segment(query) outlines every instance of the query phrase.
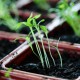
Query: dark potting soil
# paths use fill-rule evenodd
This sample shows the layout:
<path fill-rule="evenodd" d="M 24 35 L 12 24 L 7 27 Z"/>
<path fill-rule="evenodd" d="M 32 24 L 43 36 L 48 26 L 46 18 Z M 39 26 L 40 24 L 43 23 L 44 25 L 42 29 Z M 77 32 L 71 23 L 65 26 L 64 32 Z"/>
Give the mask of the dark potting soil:
<path fill-rule="evenodd" d="M 80 45 L 80 37 L 79 37 L 75 35 L 63 35 L 65 36 L 61 36 L 60 39 L 62 41 L 67 41 L 73 43 L 79 43 Z"/>
<path fill-rule="evenodd" d="M 56 39 L 58 40 L 60 37 L 60 41 L 65 41 L 73 43 L 79 43 L 80 45 L 80 37 L 79 37 L 75 35 L 63 35 L 59 37 L 54 38 L 56 37 L 51 37 L 49 38 Z"/>
<path fill-rule="evenodd" d="M 8 54 L 17 47 L 22 43 L 19 43 L 19 41 L 13 42 L 12 42 L 6 39 L 2 39 L 1 41 L 0 39 L 0 59 L 1 59 Z"/>
<path fill-rule="evenodd" d="M 50 62 L 51 66 L 50 68 L 43 68 L 41 65 L 40 61 L 36 58 L 35 57 L 33 54 L 31 57 L 29 57 L 23 61 L 22 62 L 22 63 L 18 65 L 16 64 L 11 64 L 7 67 L 12 67 L 12 68 L 20 70 L 34 73 L 46 75 L 59 77 L 64 78 L 73 79 L 78 77 L 79 75 L 80 77 L 80 56 L 76 56 L 76 54 L 74 54 L 76 57 L 73 56 L 72 58 L 69 54 L 68 55 L 65 51 L 63 55 L 62 53 L 63 65 L 64 66 L 60 67 L 60 61 L 59 56 L 56 60 L 55 58 L 56 64 L 56 66 L 53 65 L 53 62 Z"/>

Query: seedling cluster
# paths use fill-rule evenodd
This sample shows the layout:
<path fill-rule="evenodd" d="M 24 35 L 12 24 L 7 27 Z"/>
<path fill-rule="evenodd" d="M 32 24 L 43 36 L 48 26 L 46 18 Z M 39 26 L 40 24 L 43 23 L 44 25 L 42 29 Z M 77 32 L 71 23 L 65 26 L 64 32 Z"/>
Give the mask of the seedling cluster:
<path fill-rule="evenodd" d="M 49 10 L 52 12 L 53 11 L 57 13 L 58 16 L 62 18 L 70 25 L 73 30 L 75 34 L 75 35 L 80 36 L 80 17 L 78 13 L 79 12 L 77 12 L 72 9 L 74 5 L 74 2 L 72 2 L 68 3 L 68 0 L 62 0 L 58 3 L 57 8 L 53 8 Z"/>
<path fill-rule="evenodd" d="M 18 22 L 17 20 L 13 19 L 10 13 L 10 10 L 14 8 L 16 11 L 17 13 L 17 9 L 16 9 L 14 4 L 10 3 L 9 2 L 11 1 L 4 0 L 0 0 L 0 17 L 1 21 L 0 19 L 0 24 L 3 24 L 10 28 L 11 30 L 15 30 L 16 26 Z"/>
<path fill-rule="evenodd" d="M 17 28 L 17 29 L 21 27 L 21 25 L 24 25 L 30 29 L 30 31 L 29 36 L 28 34 L 25 38 L 28 42 L 28 43 L 31 48 L 33 52 L 39 59 L 40 60 L 43 67 L 43 68 L 48 67 L 46 68 L 50 68 L 50 62 L 47 54 L 43 43 L 43 39 L 41 36 L 40 39 L 42 46 L 43 52 L 43 56 L 38 42 L 36 35 L 35 37 L 35 34 L 33 28 L 35 28 L 35 29 L 38 33 L 39 37 L 41 34 L 41 30 L 45 33 L 48 43 L 49 50 L 50 56 L 52 59 L 55 67 L 56 64 L 54 59 L 51 53 L 50 46 L 51 48 L 50 43 L 48 37 L 48 31 L 46 27 L 47 26 L 41 25 L 39 24 L 45 21 L 43 20 L 45 19 L 40 20 L 37 24 L 36 20 L 41 16 L 39 15 L 35 15 L 37 16 L 32 17 L 32 13 L 29 18 L 28 18 L 26 22 L 22 22 L 18 23 Z M 32 43 L 30 37 L 32 35 L 35 43 L 38 54 L 34 52 L 34 50 L 32 46 Z M 61 66 L 62 68 L 62 59 L 60 53 L 58 49 L 58 45 L 56 46 L 51 46 L 54 47 L 57 51 L 58 53 L 60 58 Z"/>

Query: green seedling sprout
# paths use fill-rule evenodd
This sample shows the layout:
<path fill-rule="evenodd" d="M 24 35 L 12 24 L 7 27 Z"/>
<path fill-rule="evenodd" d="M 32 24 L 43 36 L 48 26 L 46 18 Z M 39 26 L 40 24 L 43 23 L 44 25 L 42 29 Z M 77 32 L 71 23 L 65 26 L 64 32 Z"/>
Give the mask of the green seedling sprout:
<path fill-rule="evenodd" d="M 55 64 L 56 66 L 55 61 L 51 53 L 50 46 L 50 44 L 49 39 L 47 33 L 48 35 L 48 31 L 45 27 L 47 26 L 43 26 L 41 25 L 40 27 L 41 29 L 45 34 L 48 42 L 49 52 L 54 64 L 54 66 Z M 57 46 L 51 46 L 53 47 L 57 50 L 60 60 L 61 66 L 62 68 L 62 58 L 58 49 L 58 45 L 60 39 L 59 38 L 57 45 Z"/>
<path fill-rule="evenodd" d="M 57 8 L 54 8 L 49 11 L 55 11 L 56 12 L 58 16 L 62 17 L 71 27 L 73 30 L 75 34 L 76 35 L 80 37 L 80 16 L 79 16 L 77 11 L 72 10 L 72 9 L 74 5 L 74 3 L 73 2 L 69 3 L 68 4 L 68 0 L 61 0 L 58 4 Z"/>
<path fill-rule="evenodd" d="M 58 48 L 58 44 L 60 40 L 60 37 L 59 39 L 56 46 L 50 46 L 54 48 L 55 48 L 58 54 L 60 59 L 60 64 L 61 62 L 60 66 L 62 67 L 63 62 L 62 64 L 62 58 L 60 52 Z"/>
<path fill-rule="evenodd" d="M 33 28 L 35 28 L 37 31 L 39 36 L 42 36 L 41 35 L 41 29 L 46 35 L 48 42 L 49 49 L 50 55 L 54 63 L 54 65 L 56 65 L 55 62 L 54 58 L 52 56 L 50 49 L 50 43 L 48 37 L 47 33 L 48 35 L 48 31 L 45 26 L 39 24 L 42 22 L 44 22 L 44 19 L 40 20 L 37 24 L 36 20 L 42 15 L 37 15 L 33 17 L 32 18 L 32 13 L 29 18 L 28 18 L 26 22 L 22 22 L 18 23 L 17 28 L 20 28 L 22 24 L 23 25 L 26 25 L 26 27 L 29 27 L 31 32 L 24 38 L 28 41 L 28 43 L 31 48 L 33 52 L 39 59 L 40 60 L 43 67 L 43 68 L 48 67 L 46 68 L 50 68 L 50 62 L 48 58 L 48 56 L 44 47 L 43 40 L 43 39 L 44 38 L 40 37 L 40 40 L 42 45 L 43 55 L 42 55 L 40 47 L 38 43 L 38 41 L 35 35 Z M 34 41 L 38 54 L 35 53 L 33 49 L 32 43 L 30 39 L 30 35 L 32 35 L 34 40 Z M 58 50 L 58 48 L 56 49 Z M 58 52 L 59 52 L 60 51 L 58 51 Z"/>
<path fill-rule="evenodd" d="M 41 36 L 40 39 L 41 41 L 44 54 L 45 57 L 43 58 L 46 60 L 44 60 L 46 64 L 46 66 L 50 68 L 50 65 L 47 54 L 45 49 L 44 46 L 43 41 Z M 43 20 L 42 20 L 37 24 L 35 19 L 38 19 L 34 17 L 33 20 L 34 27 L 35 27 L 40 37 L 41 33 L 40 30 L 39 26 L 40 28 L 39 23 L 45 21 Z"/>
<path fill-rule="evenodd" d="M 60 59 L 61 65 L 62 68 L 62 58 L 60 53 L 58 49 L 58 44 L 60 40 L 60 37 L 57 43 L 56 49 L 58 53 Z"/>
<path fill-rule="evenodd" d="M 36 5 L 40 8 L 44 10 L 46 10 L 50 9 L 50 5 L 48 4 L 47 0 L 33 0 Z"/>
<path fill-rule="evenodd" d="M 34 33 L 33 29 L 32 28 L 34 27 L 32 23 L 33 18 L 32 17 L 32 13 L 29 18 L 28 18 L 26 22 L 23 22 L 19 23 L 17 28 L 18 28 L 23 24 L 30 28 L 31 32 L 32 37 L 33 36 L 36 47 L 37 51 L 38 51 L 38 55 L 40 59 L 42 65 L 44 68 L 44 62 L 41 52 L 38 42 Z M 30 40 L 30 36 L 26 38 L 29 42 Z M 29 44 L 32 49 L 33 50 L 31 42 Z M 37 18 L 39 16 L 34 17 Z"/>
<path fill-rule="evenodd" d="M 48 37 L 47 33 L 48 35 L 48 30 L 44 27 L 47 27 L 42 25 L 40 27 L 41 29 L 45 34 L 48 42 L 49 50 L 50 55 L 54 63 L 54 66 L 55 64 L 56 66 L 55 61 L 51 53 L 50 48 L 50 43 Z"/>
<path fill-rule="evenodd" d="M 11 10 L 9 6 L 10 5 L 11 7 L 11 4 L 7 4 L 11 1 L 10 0 L 6 1 L 8 0 L 0 0 L 0 17 L 1 21 L 0 19 L 0 24 L 3 24 L 10 28 L 11 30 L 15 30 L 16 26 L 18 22 L 17 20 L 13 19 L 11 15 L 10 14 L 10 10 Z M 12 5 L 13 5 L 13 4 L 12 3 Z"/>
<path fill-rule="evenodd" d="M 5 77 L 9 79 L 9 80 L 13 80 L 10 78 L 10 73 L 12 70 L 12 68 L 8 68 L 8 69 L 5 73 Z"/>

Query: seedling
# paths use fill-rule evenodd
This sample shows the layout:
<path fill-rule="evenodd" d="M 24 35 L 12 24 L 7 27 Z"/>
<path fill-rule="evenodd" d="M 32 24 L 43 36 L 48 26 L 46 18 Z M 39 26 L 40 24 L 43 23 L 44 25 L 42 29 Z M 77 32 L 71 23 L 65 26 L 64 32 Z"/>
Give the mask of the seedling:
<path fill-rule="evenodd" d="M 9 79 L 7 80 L 12 80 L 10 76 L 10 72 L 12 71 L 12 68 L 8 68 L 8 69 L 5 73 L 5 77 Z"/>
<path fill-rule="evenodd" d="M 50 42 L 49 42 L 48 36 L 47 36 L 48 31 L 44 25 L 40 25 L 41 22 L 44 22 L 44 19 L 40 20 L 38 23 L 36 21 L 41 15 L 36 15 L 36 16 L 32 17 L 32 13 L 30 16 L 27 20 L 26 22 L 22 22 L 18 24 L 17 28 L 19 28 L 20 26 L 23 25 L 23 24 L 26 25 L 26 27 L 29 27 L 31 32 L 29 33 L 29 35 L 27 35 L 27 37 L 24 38 L 27 40 L 30 47 L 30 46 L 34 54 L 37 56 L 41 62 L 42 65 L 44 69 L 44 67 L 50 68 L 50 62 L 47 53 L 46 53 L 46 50 L 45 51 L 44 44 L 43 44 L 43 38 L 42 37 L 40 37 L 40 40 L 42 45 L 43 54 L 41 53 L 41 50 L 37 40 L 38 41 L 36 37 L 33 28 L 35 28 L 37 30 L 39 36 L 41 36 L 41 29 L 45 33 L 46 36 L 48 41 L 49 51 L 50 52 L 50 55 L 53 61 L 54 65 L 56 65 L 55 62 L 54 58 L 52 57 L 51 51 L 50 51 Z M 34 42 L 35 42 L 36 48 L 38 53 L 37 55 L 34 51 L 33 47 L 32 47 L 32 42 L 31 42 L 30 36 L 32 35 L 33 36 Z M 61 63 L 61 67 L 62 67 L 62 63 Z M 57 49 L 59 53 L 59 50 Z M 56 47 L 56 48 L 58 48 Z M 62 59 L 61 59 L 62 60 Z M 62 61 L 61 62 L 62 62 Z"/>
<path fill-rule="evenodd" d="M 10 0 L 6 1 L 8 0 L 0 0 L 0 24 L 8 25 L 6 26 L 8 27 L 12 30 L 15 30 L 16 26 L 18 22 L 18 21 L 12 18 L 10 14 L 10 8 L 13 9 L 11 8 L 13 4 L 7 4 L 11 1 Z M 16 9 L 15 8 L 15 10 L 16 10 Z"/>
<path fill-rule="evenodd" d="M 57 8 L 50 9 L 52 10 L 50 11 L 55 11 L 59 17 L 62 17 L 72 28 L 75 34 L 75 35 L 80 36 L 80 16 L 77 14 L 79 13 L 73 10 L 72 9 L 74 5 L 74 3 L 73 2 L 69 3 L 68 4 L 68 0 L 61 0 L 57 6 Z"/>

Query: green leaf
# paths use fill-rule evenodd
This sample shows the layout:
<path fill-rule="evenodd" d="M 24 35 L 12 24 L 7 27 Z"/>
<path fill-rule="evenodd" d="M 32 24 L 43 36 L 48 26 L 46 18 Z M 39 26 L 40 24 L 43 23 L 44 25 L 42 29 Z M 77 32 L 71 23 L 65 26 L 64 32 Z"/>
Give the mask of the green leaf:
<path fill-rule="evenodd" d="M 26 22 L 22 22 L 23 25 L 26 25 Z"/>
<path fill-rule="evenodd" d="M 45 21 L 45 19 L 44 19 L 43 19 L 39 21 L 38 24 L 39 26 L 40 24 L 41 23 Z"/>
<path fill-rule="evenodd" d="M 34 26 L 30 23 L 28 22 L 27 21 L 26 26 L 30 27 Z"/>
<path fill-rule="evenodd" d="M 41 14 L 34 16 L 33 18 L 37 19 L 40 18 Z"/>
<path fill-rule="evenodd" d="M 32 19 L 32 18 L 29 17 L 27 20 L 28 23 L 30 23 Z"/>
<path fill-rule="evenodd" d="M 10 68 L 6 71 L 5 76 L 5 77 L 9 78 L 10 77 L 10 73 L 12 70 L 12 68 Z"/>
<path fill-rule="evenodd" d="M 19 24 L 18 22 L 16 29 L 19 29 L 23 24 L 26 25 L 26 22 L 20 22 Z"/>
<path fill-rule="evenodd" d="M 32 19 L 32 14 L 33 16 L 32 12 L 27 20 L 27 23 L 30 23 Z"/>
<path fill-rule="evenodd" d="M 32 27 L 33 26 L 31 22 L 32 20 L 33 19 L 29 17 L 27 20 L 26 24 L 28 27 Z"/>
<path fill-rule="evenodd" d="M 23 22 L 21 22 L 17 24 L 17 28 L 21 27 L 22 23 Z"/>
<path fill-rule="evenodd" d="M 37 28 L 37 24 L 35 19 L 33 19 L 32 22 L 33 22 L 33 26 Z"/>
<path fill-rule="evenodd" d="M 46 20 L 44 19 L 43 19 L 39 22 L 44 22 Z"/>
<path fill-rule="evenodd" d="M 66 7 L 64 6 L 66 5 L 62 4 L 58 6 L 60 9 L 64 9 Z"/>
<path fill-rule="evenodd" d="M 30 42 L 30 37 L 28 36 L 27 35 L 25 39 L 29 42 Z"/>
<path fill-rule="evenodd" d="M 41 25 L 40 28 L 41 28 L 43 32 L 48 33 L 48 31 L 46 27 L 46 26 Z"/>
<path fill-rule="evenodd" d="M 45 19 L 43 19 L 38 22 L 39 24 L 45 21 Z"/>

